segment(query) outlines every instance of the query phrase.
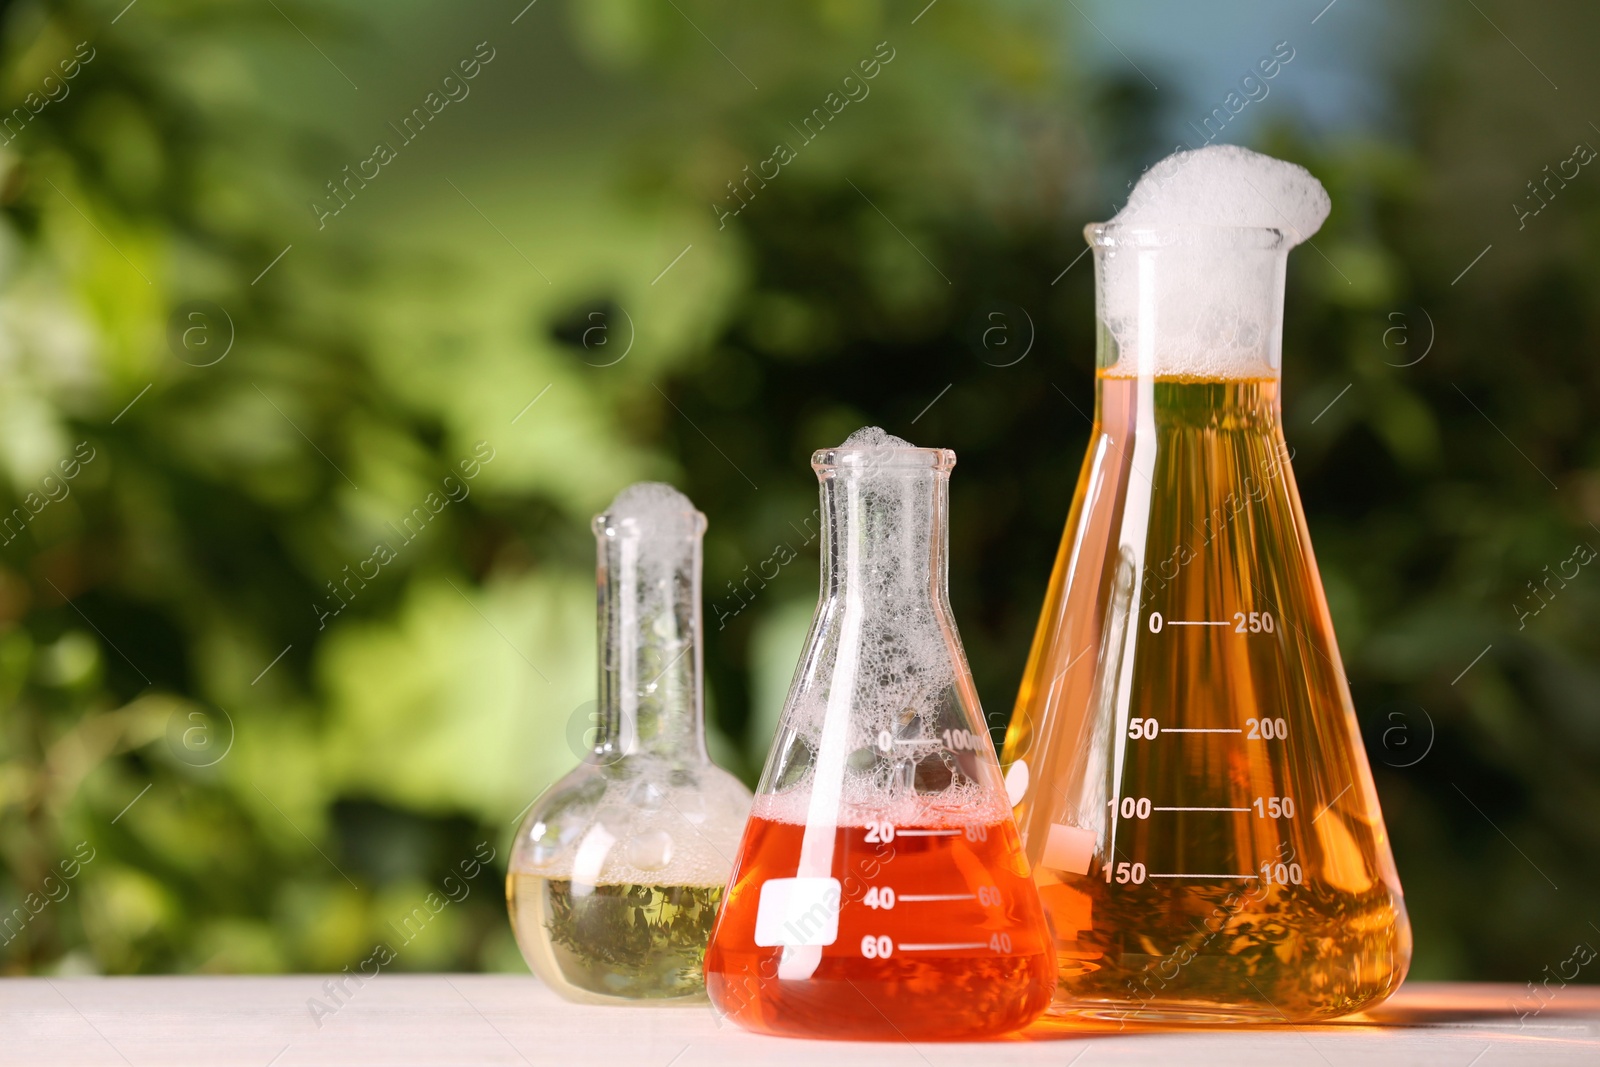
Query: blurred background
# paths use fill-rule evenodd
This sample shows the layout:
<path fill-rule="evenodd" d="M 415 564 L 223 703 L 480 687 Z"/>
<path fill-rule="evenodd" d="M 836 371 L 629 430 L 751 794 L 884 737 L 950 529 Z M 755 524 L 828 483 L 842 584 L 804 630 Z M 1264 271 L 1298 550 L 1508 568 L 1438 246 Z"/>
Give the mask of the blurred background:
<path fill-rule="evenodd" d="M 1600 572 L 1573 562 L 1600 547 L 1600 203 L 1597 11 L 1585 3 L 1425 2 L 785 0 L 747 6 L 702 0 L 338 0 L 0 2 L 0 970 L 13 974 L 327 971 L 356 966 L 465 859 L 496 858 L 398 954 L 394 969 L 520 970 L 499 883 L 514 821 L 541 789 L 572 766 L 595 676 L 591 516 L 629 481 L 670 480 L 707 512 L 706 649 L 713 754 L 749 781 L 759 772 L 816 596 L 816 547 L 797 534 L 817 506 L 809 454 L 865 423 L 954 450 L 951 598 L 996 738 L 1007 720 L 1087 438 L 1092 407 L 1093 291 L 1080 228 L 1115 213 L 1141 169 L 1182 145 L 1242 143 L 1307 165 L 1334 198 L 1328 226 L 1291 259 L 1285 352 L 1286 431 L 1416 932 L 1415 978 L 1537 981 L 1600 928 Z M 750 597 L 733 593 L 782 543 L 800 555 Z"/>

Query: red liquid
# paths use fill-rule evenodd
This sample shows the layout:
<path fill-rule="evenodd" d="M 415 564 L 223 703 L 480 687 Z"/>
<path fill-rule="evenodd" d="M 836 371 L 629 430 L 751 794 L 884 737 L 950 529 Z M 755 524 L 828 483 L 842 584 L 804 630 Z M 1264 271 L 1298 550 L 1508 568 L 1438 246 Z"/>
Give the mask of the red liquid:
<path fill-rule="evenodd" d="M 795 877 L 805 827 L 751 816 L 745 835 L 736 879 L 719 912 L 705 961 L 706 987 L 714 1007 L 747 1029 L 771 1034 L 848 1039 L 958 1040 L 992 1036 L 1023 1027 L 1047 1007 L 1056 985 L 1056 960 L 1013 822 L 963 827 L 896 827 L 891 842 L 866 827 L 837 828 L 831 874 L 842 887 L 837 939 L 821 949 L 821 963 L 807 980 L 778 979 L 780 947 L 757 947 L 755 933 L 761 886 L 769 879 Z M 871 937 L 875 953 L 888 938 L 888 958 L 864 955 L 863 939 Z M 907 898 L 932 895 L 970 898 L 924 902 Z M 885 888 L 893 890 L 893 907 L 882 907 Z"/>

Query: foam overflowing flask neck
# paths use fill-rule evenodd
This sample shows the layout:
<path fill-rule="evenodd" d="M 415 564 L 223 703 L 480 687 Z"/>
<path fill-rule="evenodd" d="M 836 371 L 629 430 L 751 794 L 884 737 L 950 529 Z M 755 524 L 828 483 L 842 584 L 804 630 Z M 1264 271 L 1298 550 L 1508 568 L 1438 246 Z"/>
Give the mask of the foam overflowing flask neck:
<path fill-rule="evenodd" d="M 1287 252 L 1316 232 L 1330 210 L 1325 190 L 1304 169 L 1233 147 L 1214 147 L 1170 157 L 1150 169 L 1117 219 L 1085 229 L 1096 261 L 1098 350 L 1093 427 L 1002 754 L 1035 884 L 1051 921 L 1058 967 L 1054 1013 L 1124 1021 L 1301 1023 L 1335 1018 L 1375 1005 L 1399 986 L 1411 958 L 1410 926 L 1282 427 L 1279 377 Z"/>
<path fill-rule="evenodd" d="M 1280 371 L 1285 268 L 1292 237 L 1276 227 L 1154 226 L 1114 223 L 1096 223 L 1084 229 L 1096 261 L 1097 365 L 1108 378 L 1148 377 L 1199 380 L 1259 380 L 1276 377 Z"/>

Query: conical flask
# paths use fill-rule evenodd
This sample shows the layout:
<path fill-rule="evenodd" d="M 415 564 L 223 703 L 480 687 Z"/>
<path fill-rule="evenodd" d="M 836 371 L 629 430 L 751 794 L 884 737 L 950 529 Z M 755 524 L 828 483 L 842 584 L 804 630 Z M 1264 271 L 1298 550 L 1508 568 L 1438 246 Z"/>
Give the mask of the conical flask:
<path fill-rule="evenodd" d="M 1412 949 L 1408 919 L 1291 468 L 1280 416 L 1281 320 L 1287 250 L 1301 236 L 1267 228 L 1098 224 L 1085 229 L 1097 267 L 1098 357 L 1094 427 L 1002 755 L 1018 821 L 1055 940 L 1060 983 L 1051 1012 L 1120 1018 L 1274 1022 L 1322 1020 L 1362 1009 L 1390 995 L 1403 979 Z"/>
<path fill-rule="evenodd" d="M 544 791 L 531 807 L 514 841 L 506 888 L 513 929 L 529 967 L 559 994 L 583 1004 L 703 1000 L 702 958 L 751 797 L 744 785 L 710 761 L 705 745 L 702 703 L 701 546 L 706 520 L 681 493 L 662 483 L 639 483 L 620 492 L 606 512 L 596 517 L 599 689 L 592 734 L 579 766 Z"/>
<path fill-rule="evenodd" d="M 706 959 L 707 989 L 716 1008 L 750 1030 L 776 1034 L 894 1040 L 955 1039 L 993 1035 L 1023 1026 L 1044 1010 L 1056 981 L 1048 936 L 947 598 L 947 490 L 954 453 L 917 448 L 872 427 L 812 457 L 821 483 L 823 530 L 821 597 L 762 778 Z"/>

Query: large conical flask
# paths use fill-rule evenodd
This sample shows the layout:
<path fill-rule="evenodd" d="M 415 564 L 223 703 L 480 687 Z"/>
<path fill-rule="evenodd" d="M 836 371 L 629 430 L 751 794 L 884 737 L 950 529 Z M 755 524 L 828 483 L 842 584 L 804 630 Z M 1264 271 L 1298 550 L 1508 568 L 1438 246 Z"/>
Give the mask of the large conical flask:
<path fill-rule="evenodd" d="M 1018 821 L 1055 940 L 1060 982 L 1052 1012 L 1120 1018 L 1207 1021 L 1311 1021 L 1351 1013 L 1388 997 L 1406 973 L 1411 950 L 1409 923 L 1280 426 L 1281 321 L 1288 239 L 1277 229 L 1201 227 L 1139 228 L 1100 223 L 1086 228 L 1097 266 L 1098 346 L 1095 423 L 1002 755 Z"/>
<path fill-rule="evenodd" d="M 705 948 L 751 796 L 738 780 L 712 763 L 706 751 L 702 699 L 701 556 L 705 519 L 684 495 L 667 485 L 641 482 L 620 492 L 606 512 L 596 517 L 599 691 L 579 766 L 541 793 L 522 822 L 512 850 L 507 888 L 513 930 L 529 967 L 562 997 L 583 1003 L 702 1001 L 704 996 L 702 969 Z"/>
<path fill-rule="evenodd" d="M 983 1037 L 1022 1027 L 1046 1008 L 1056 980 L 1049 940 L 947 598 L 947 489 L 955 457 L 949 450 L 916 448 L 873 427 L 812 458 L 822 486 L 822 594 L 761 781 L 706 959 L 707 989 L 716 1008 L 748 1029 L 775 1034 L 912 1041 Z"/>

